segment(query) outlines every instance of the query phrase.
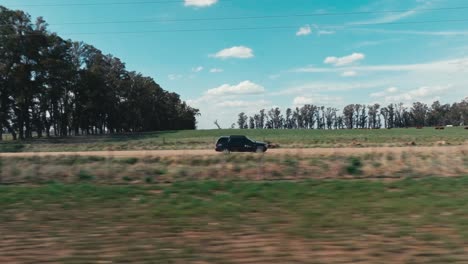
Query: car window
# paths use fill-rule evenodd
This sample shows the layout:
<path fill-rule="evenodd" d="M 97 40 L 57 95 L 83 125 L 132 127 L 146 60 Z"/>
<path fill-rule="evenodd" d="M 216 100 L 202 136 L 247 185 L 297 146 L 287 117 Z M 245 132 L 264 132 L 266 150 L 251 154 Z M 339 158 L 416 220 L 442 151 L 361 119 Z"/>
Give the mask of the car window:
<path fill-rule="evenodd" d="M 245 138 L 241 137 L 233 137 L 232 139 L 231 137 L 230 143 L 233 145 L 240 146 L 246 144 L 245 142 Z"/>
<path fill-rule="evenodd" d="M 223 144 L 227 143 L 228 139 L 229 138 L 224 137 L 223 138 L 219 138 L 217 142 L 217 144 Z"/>

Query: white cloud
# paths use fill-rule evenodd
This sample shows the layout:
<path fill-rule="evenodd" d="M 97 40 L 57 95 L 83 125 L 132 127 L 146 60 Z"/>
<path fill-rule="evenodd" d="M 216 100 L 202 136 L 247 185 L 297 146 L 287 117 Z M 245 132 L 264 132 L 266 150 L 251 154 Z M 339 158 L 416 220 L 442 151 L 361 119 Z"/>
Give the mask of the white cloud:
<path fill-rule="evenodd" d="M 218 52 L 214 55 L 211 55 L 211 57 L 219 58 L 223 59 L 232 58 L 236 58 L 245 59 L 254 57 L 253 51 L 251 48 L 243 46 L 235 46 L 233 47 L 224 49 Z"/>
<path fill-rule="evenodd" d="M 341 76 L 344 77 L 353 77 L 357 76 L 357 72 L 355 71 L 347 71 L 343 72 Z"/>
<path fill-rule="evenodd" d="M 398 92 L 399 89 L 396 87 L 391 87 L 387 89 L 387 92 L 390 93 L 394 93 Z"/>
<path fill-rule="evenodd" d="M 345 66 L 352 64 L 365 58 L 365 55 L 361 53 L 354 53 L 352 54 L 347 56 L 341 57 L 327 57 L 324 61 L 325 64 L 331 64 L 338 67 Z"/>
<path fill-rule="evenodd" d="M 184 0 L 184 4 L 185 6 L 202 7 L 207 7 L 215 4 L 219 1 L 217 0 Z"/>
<path fill-rule="evenodd" d="M 262 99 L 262 100 L 251 101 L 237 100 L 227 100 L 216 104 L 217 106 L 222 107 L 236 108 L 245 107 L 258 107 L 257 111 L 258 110 L 260 110 L 260 107 L 264 106 L 271 105 L 271 102 L 267 101 Z"/>
<path fill-rule="evenodd" d="M 427 102 L 432 101 L 438 98 L 443 95 L 445 95 L 449 92 L 453 85 L 446 85 L 444 86 L 424 86 L 416 89 L 403 91 L 400 92 L 400 89 L 396 87 L 391 87 L 383 91 L 370 94 L 370 98 L 379 98 L 383 99 L 387 103 L 397 103 L 401 102 L 405 103 L 410 104 L 417 101 Z"/>
<path fill-rule="evenodd" d="M 228 128 L 237 121 L 237 116 L 240 112 L 244 112 L 251 117 L 255 113 L 257 113 L 261 109 L 268 109 L 274 106 L 272 102 L 258 97 L 252 99 L 251 96 L 235 96 L 229 100 L 225 98 L 220 100 L 219 102 L 213 103 L 213 97 L 205 95 L 201 97 L 193 100 L 187 100 L 187 104 L 200 110 L 202 115 L 197 118 L 198 123 L 197 126 L 201 129 L 211 129 L 216 128 L 213 122 L 217 119 L 222 128 Z"/>
<path fill-rule="evenodd" d="M 427 63 L 409 64 L 380 65 L 362 66 L 351 66 L 339 68 L 334 68 L 306 67 L 292 70 L 293 72 L 320 73 L 327 73 L 340 72 L 344 70 L 348 71 L 369 72 L 419 72 L 452 73 L 465 71 L 468 66 L 468 57 L 456 59 L 428 62 Z"/>
<path fill-rule="evenodd" d="M 323 28 L 318 25 L 314 24 L 310 25 L 307 24 L 299 28 L 297 32 L 296 31 L 296 36 L 304 36 L 312 34 L 319 36 L 324 35 L 331 35 L 337 33 L 333 30 L 329 30 L 337 27 L 329 27 Z"/>
<path fill-rule="evenodd" d="M 396 87 L 391 87 L 383 91 L 370 94 L 370 97 L 375 98 L 379 98 L 384 97 L 388 95 L 393 94 L 399 91 L 400 90 Z"/>
<path fill-rule="evenodd" d="M 357 82 L 352 82 L 348 81 L 344 82 L 316 82 L 306 83 L 301 85 L 289 87 L 283 90 L 276 92 L 270 94 L 274 96 L 299 95 L 301 96 L 309 93 L 326 92 L 340 92 L 356 90 L 370 89 L 375 88 L 388 86 L 389 85 L 386 81 L 380 80 L 379 81 Z"/>
<path fill-rule="evenodd" d="M 299 29 L 296 33 L 296 36 L 303 36 L 308 35 L 312 33 L 311 27 L 308 25 L 306 25 L 300 28 Z"/>
<path fill-rule="evenodd" d="M 362 25 L 373 24 L 388 23 L 395 22 L 402 19 L 415 15 L 417 13 L 416 10 L 410 10 L 402 13 L 398 13 L 387 15 L 382 16 L 377 18 L 365 21 L 355 22 L 349 24 L 351 25 Z"/>
<path fill-rule="evenodd" d="M 183 76 L 179 74 L 170 74 L 169 76 L 168 74 L 168 79 L 172 81 L 177 80 L 182 78 Z"/>
<path fill-rule="evenodd" d="M 317 100 L 312 97 L 299 96 L 299 97 L 294 98 L 293 103 L 294 106 L 300 106 L 308 104 L 314 104 Z"/>
<path fill-rule="evenodd" d="M 419 101 L 433 100 L 433 99 L 445 94 L 449 92 L 451 85 L 445 86 L 433 86 L 431 87 L 427 86 L 412 90 L 404 92 L 394 95 L 389 95 L 385 96 L 385 101 L 390 102 L 405 102 L 409 103 Z"/>
<path fill-rule="evenodd" d="M 216 68 L 212 68 L 211 70 L 210 68 L 210 73 L 220 73 L 224 71 L 223 69 Z"/>
<path fill-rule="evenodd" d="M 293 101 L 293 105 L 296 107 L 300 107 L 307 104 L 313 104 L 326 105 L 327 107 L 331 107 L 343 104 L 343 98 L 334 96 L 322 95 L 317 95 L 313 96 L 301 96 L 295 97 Z"/>
<path fill-rule="evenodd" d="M 331 35 L 336 33 L 335 31 L 327 30 L 320 30 L 316 33 L 318 33 L 318 35 Z"/>
<path fill-rule="evenodd" d="M 351 29 L 354 31 L 359 31 L 370 32 L 386 34 L 403 34 L 414 35 L 435 36 L 444 36 L 448 37 L 459 36 L 466 36 L 468 35 L 468 31 L 428 31 L 406 30 L 393 30 L 377 29 L 355 28 Z"/>
<path fill-rule="evenodd" d="M 206 95 L 213 96 L 236 95 L 257 94 L 261 94 L 265 92 L 265 88 L 262 86 L 254 83 L 248 80 L 246 80 L 236 85 L 232 85 L 226 84 L 220 86 L 216 88 L 211 89 L 206 92 Z"/>
<path fill-rule="evenodd" d="M 420 5 L 410 10 L 403 12 L 399 12 L 382 14 L 377 17 L 364 21 L 349 23 L 349 25 L 362 25 L 371 24 L 390 23 L 398 21 L 421 13 L 425 9 L 430 8 L 434 1 L 427 1 L 423 0 L 421 1 L 417 1 Z M 379 6 L 380 8 L 386 3 L 382 1 L 378 1 L 371 5 L 369 10 L 375 9 L 376 6 Z"/>
<path fill-rule="evenodd" d="M 195 68 L 192 68 L 192 72 L 197 72 L 195 73 L 203 71 L 204 67 L 200 66 L 199 66 Z"/>

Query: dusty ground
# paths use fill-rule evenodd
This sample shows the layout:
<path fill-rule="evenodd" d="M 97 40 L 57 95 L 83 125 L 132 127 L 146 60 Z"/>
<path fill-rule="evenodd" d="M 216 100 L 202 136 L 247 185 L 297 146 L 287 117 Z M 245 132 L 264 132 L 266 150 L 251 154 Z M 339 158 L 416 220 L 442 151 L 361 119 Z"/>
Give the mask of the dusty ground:
<path fill-rule="evenodd" d="M 405 152 L 414 153 L 450 153 L 464 151 L 468 151 L 468 146 L 467 144 L 459 146 L 449 146 L 413 147 L 386 147 L 360 148 L 356 147 L 348 148 L 316 148 L 300 149 L 302 148 L 292 149 L 283 148 L 279 149 L 271 149 L 267 151 L 266 155 L 284 155 L 288 154 L 312 156 L 319 155 L 356 155 L 370 153 L 374 153 L 378 154 L 383 153 L 387 153 L 400 154 Z M 33 152 L 11 153 L 0 153 L 0 157 L 25 157 L 76 156 L 88 156 L 111 157 L 163 157 L 186 156 L 198 156 L 221 155 L 213 150 L 206 149 L 204 150 L 159 150 L 137 151 L 99 151 L 77 152 Z"/>

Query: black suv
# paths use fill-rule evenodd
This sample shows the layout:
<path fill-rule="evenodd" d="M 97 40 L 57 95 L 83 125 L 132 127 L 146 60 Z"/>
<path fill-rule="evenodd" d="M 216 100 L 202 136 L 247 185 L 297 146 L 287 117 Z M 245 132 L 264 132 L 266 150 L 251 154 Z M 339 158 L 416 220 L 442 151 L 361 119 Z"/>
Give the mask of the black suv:
<path fill-rule="evenodd" d="M 259 142 L 251 140 L 245 136 L 223 136 L 218 139 L 215 150 L 219 152 L 267 152 L 267 143 Z"/>

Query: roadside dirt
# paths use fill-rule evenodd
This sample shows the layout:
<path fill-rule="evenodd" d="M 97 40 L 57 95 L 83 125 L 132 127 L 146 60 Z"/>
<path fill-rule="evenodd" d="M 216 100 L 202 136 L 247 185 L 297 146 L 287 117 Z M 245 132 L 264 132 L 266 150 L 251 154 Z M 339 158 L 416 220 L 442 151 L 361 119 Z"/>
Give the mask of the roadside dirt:
<path fill-rule="evenodd" d="M 370 153 L 391 153 L 398 154 L 406 152 L 413 153 L 443 153 L 466 152 L 468 155 L 468 145 L 464 145 L 460 146 L 443 146 L 421 147 L 383 147 L 361 148 L 354 147 L 352 148 L 315 148 L 279 149 L 269 149 L 265 155 L 300 155 L 309 156 L 332 155 L 354 155 Z M 201 156 L 224 155 L 208 149 L 206 150 L 159 150 L 137 151 L 100 151 L 78 152 L 32 152 L 10 153 L 0 153 L 0 157 L 44 157 L 77 156 L 121 157 L 164 157 L 187 156 Z"/>

